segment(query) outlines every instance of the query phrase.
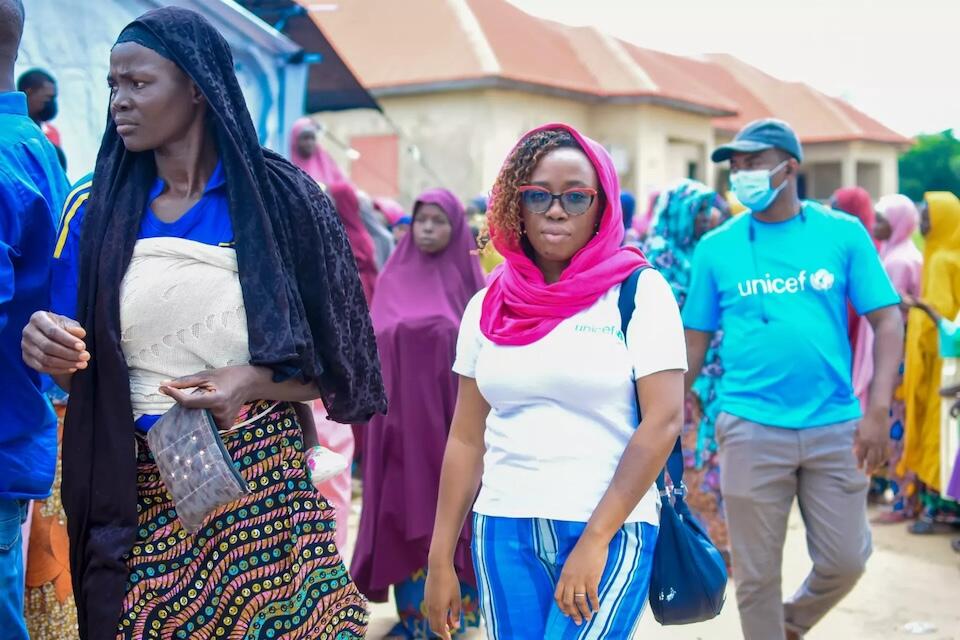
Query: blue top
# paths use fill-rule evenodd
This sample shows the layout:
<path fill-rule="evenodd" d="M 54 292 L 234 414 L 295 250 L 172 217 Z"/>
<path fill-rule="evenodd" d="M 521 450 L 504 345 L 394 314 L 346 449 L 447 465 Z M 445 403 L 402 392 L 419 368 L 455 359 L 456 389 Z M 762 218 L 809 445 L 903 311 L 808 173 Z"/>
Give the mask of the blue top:
<path fill-rule="evenodd" d="M 151 210 L 150 205 L 165 189 L 164 183 L 159 177 L 150 191 L 138 234 L 138 239 L 165 237 L 180 238 L 217 246 L 233 246 L 234 238 L 224 174 L 222 166 L 218 163 L 206 186 L 203 194 L 196 204 L 175 221 L 171 223 L 162 222 Z M 76 319 L 79 269 L 79 243 L 86 205 L 92 186 L 92 173 L 79 181 L 68 197 L 63 209 L 63 217 L 54 252 L 53 270 L 52 303 L 51 309 L 56 313 Z M 136 422 L 139 430 L 146 431 L 158 420 L 160 416 L 143 416 Z"/>
<path fill-rule="evenodd" d="M 801 428 L 827 425 L 860 418 L 860 406 L 853 392 L 846 303 L 848 298 L 860 315 L 900 302 L 865 229 L 856 218 L 830 210 L 814 202 L 803 202 L 801 215 L 781 223 L 765 223 L 745 213 L 705 236 L 694 250 L 692 282 L 683 311 L 684 325 L 689 329 L 712 332 L 723 326 L 724 338 L 720 352 L 725 374 L 720 386 L 721 410 L 770 427 Z"/>
<path fill-rule="evenodd" d="M 21 351 L 21 333 L 33 313 L 49 306 L 50 257 L 54 243 L 57 214 L 68 190 L 68 182 L 60 166 L 53 146 L 27 114 L 26 95 L 19 92 L 0 93 L 0 417 L 0 499 L 40 499 L 49 495 L 55 469 L 57 445 L 56 416 L 43 394 L 41 376 L 23 363 Z"/>

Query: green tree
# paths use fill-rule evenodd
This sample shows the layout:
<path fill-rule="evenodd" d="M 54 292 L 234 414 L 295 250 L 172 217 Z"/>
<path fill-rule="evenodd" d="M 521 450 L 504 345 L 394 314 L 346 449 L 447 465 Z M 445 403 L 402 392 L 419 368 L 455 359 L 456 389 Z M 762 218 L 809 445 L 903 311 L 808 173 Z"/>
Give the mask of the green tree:
<path fill-rule="evenodd" d="M 918 202 L 926 191 L 950 191 L 960 195 L 960 142 L 951 129 L 938 134 L 920 135 L 912 148 L 899 158 L 900 192 Z"/>

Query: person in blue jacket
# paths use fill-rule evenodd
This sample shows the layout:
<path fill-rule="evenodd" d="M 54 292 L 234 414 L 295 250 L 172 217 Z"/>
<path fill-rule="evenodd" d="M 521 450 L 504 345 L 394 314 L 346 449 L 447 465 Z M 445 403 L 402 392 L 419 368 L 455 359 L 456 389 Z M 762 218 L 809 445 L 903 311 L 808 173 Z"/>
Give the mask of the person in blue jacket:
<path fill-rule="evenodd" d="M 21 530 L 30 500 L 48 497 L 53 482 L 57 447 L 56 416 L 43 394 L 41 375 L 26 366 L 21 356 L 21 333 L 33 313 L 48 306 L 51 261 L 58 213 L 69 186 L 52 145 L 28 115 L 26 94 L 14 90 L 14 64 L 23 30 L 24 10 L 20 0 L 0 0 L 0 635 L 9 640 L 28 639 L 23 617 L 24 571 Z"/>

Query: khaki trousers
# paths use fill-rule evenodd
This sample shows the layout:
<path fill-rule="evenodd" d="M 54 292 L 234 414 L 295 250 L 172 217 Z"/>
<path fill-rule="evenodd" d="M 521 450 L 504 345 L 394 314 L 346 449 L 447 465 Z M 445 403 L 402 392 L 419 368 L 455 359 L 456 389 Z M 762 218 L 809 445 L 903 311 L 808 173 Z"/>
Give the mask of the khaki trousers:
<path fill-rule="evenodd" d="M 715 427 L 719 446 L 721 482 L 730 537 L 734 577 L 743 633 L 746 640 L 782 640 L 787 628 L 804 634 L 828 613 L 856 584 L 873 549 L 866 511 L 867 477 L 857 469 L 852 447 L 857 421 L 797 430 L 765 426 L 721 412 Z M 782 554 L 789 514 L 796 496 L 806 529 L 807 545 L 814 567 L 800 588 L 785 604 L 782 600 L 781 587 Z"/>

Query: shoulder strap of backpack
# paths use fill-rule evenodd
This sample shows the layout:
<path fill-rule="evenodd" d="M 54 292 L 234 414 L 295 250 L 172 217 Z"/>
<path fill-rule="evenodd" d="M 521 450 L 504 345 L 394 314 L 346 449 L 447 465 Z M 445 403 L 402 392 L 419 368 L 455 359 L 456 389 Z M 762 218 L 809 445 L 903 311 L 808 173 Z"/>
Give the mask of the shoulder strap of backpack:
<path fill-rule="evenodd" d="M 638 282 L 641 273 L 649 267 L 643 266 L 631 273 L 626 280 L 622 283 L 619 295 L 618 306 L 621 318 L 621 329 L 625 342 L 629 324 L 635 309 L 635 301 Z"/>
<path fill-rule="evenodd" d="M 627 330 L 631 319 L 636 307 L 636 292 L 639 278 L 642 272 L 649 267 L 644 266 L 631 273 L 621 286 L 618 302 L 618 306 L 621 318 L 621 330 L 626 344 Z M 682 487 L 683 463 L 681 442 L 678 437 L 667 463 L 667 469 L 676 487 Z M 662 469 L 656 481 L 658 489 L 662 494 L 665 490 L 665 479 L 664 472 Z M 639 402 L 637 399 L 637 410 L 638 418 L 641 418 Z"/>

